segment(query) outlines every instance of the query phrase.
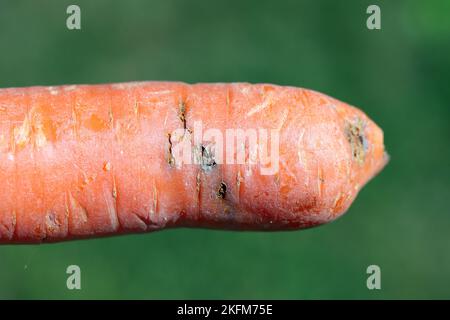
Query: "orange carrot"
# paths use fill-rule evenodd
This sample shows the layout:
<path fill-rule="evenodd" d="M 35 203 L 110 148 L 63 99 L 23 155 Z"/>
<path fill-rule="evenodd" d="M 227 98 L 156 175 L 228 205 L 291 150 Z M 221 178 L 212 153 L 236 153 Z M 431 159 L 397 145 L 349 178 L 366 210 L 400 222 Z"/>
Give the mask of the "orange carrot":
<path fill-rule="evenodd" d="M 382 131 L 360 110 L 322 94 L 304 89 L 263 84 L 253 85 L 244 83 L 191 85 L 171 82 L 142 82 L 102 85 L 80 85 L 0 89 L 0 243 L 20 243 L 49 242 L 155 230 L 172 227 L 204 227 L 245 230 L 282 230 L 312 227 L 335 219 L 347 210 L 362 186 L 386 165 Z"/>

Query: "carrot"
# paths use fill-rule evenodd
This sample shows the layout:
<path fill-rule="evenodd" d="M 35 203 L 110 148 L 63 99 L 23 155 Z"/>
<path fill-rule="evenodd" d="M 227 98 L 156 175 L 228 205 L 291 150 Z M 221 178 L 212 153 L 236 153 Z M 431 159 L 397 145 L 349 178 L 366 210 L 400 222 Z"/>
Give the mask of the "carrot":
<path fill-rule="evenodd" d="M 362 111 L 325 95 L 305 89 L 264 84 L 189 84 L 170 82 L 142 82 L 99 85 L 80 85 L 0 89 L 0 243 L 40 243 L 156 230 L 172 227 L 202 227 L 245 230 L 277 230 L 300 229 L 319 225 L 335 219 L 346 211 L 363 185 L 383 168 L 388 160 L 383 145 L 383 132 Z"/>

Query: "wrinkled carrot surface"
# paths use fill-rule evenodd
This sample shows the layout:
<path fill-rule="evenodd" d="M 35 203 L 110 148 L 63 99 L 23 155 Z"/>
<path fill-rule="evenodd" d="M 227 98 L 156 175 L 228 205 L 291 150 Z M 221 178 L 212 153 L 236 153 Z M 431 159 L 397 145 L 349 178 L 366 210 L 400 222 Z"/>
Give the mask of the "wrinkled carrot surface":
<path fill-rule="evenodd" d="M 386 165 L 382 130 L 360 110 L 320 93 L 304 89 L 263 84 L 234 83 L 230 84 L 189 84 L 170 82 L 142 82 L 99 85 L 80 85 L 0 89 L 0 243 L 39 243 L 155 230 L 171 227 L 204 227 L 246 230 L 280 230 L 312 227 L 335 219 L 347 210 L 362 186 Z M 216 128 L 225 135 L 226 128 L 279 130 L 279 169 L 276 174 L 261 175 L 261 164 L 214 164 L 214 154 L 202 145 L 195 145 L 191 131 L 196 121 L 201 121 L 203 129 Z M 172 154 L 173 132 L 177 129 L 185 130 L 185 137 L 206 160 L 198 164 L 183 164 Z M 251 150 L 244 146 L 247 159 Z"/>

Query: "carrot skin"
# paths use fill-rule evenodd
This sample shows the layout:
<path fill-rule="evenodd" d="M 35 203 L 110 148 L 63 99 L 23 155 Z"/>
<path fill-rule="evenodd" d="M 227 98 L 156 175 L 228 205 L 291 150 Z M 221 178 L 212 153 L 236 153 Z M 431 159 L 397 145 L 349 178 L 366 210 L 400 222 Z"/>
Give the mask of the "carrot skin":
<path fill-rule="evenodd" d="M 102 85 L 78 85 L 0 89 L 0 239 L 0 243 L 38 243 L 151 231 L 174 227 L 200 227 L 245 230 L 284 230 L 310 228 L 333 220 L 345 213 L 361 188 L 387 164 L 382 130 L 360 110 L 323 94 L 305 89 L 264 84 L 255 85 L 244 83 L 191 85 L 174 82 L 134 82 Z M 266 147 L 270 156 L 270 145 L 275 139 L 261 140 L 264 132 L 272 139 L 271 132 L 278 133 L 279 144 L 275 171 L 267 173 L 268 164 L 262 161 L 262 150 Z M 238 129 L 255 133 L 258 140 L 255 147 L 247 140 L 234 140 L 235 148 L 228 154 L 227 134 Z M 217 140 L 195 140 L 199 122 L 204 132 L 218 133 L 225 139 L 223 153 Z M 186 163 L 177 151 L 182 142 L 191 147 L 193 163 Z M 244 156 L 244 162 L 236 163 L 239 151 Z M 234 163 L 227 163 L 226 156 L 233 154 Z"/>

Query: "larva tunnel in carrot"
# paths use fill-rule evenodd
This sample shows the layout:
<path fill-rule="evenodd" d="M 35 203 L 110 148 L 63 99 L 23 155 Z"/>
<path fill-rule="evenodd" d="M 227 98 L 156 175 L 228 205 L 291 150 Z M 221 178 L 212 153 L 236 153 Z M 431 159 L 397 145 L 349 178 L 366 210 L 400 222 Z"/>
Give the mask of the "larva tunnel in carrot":
<path fill-rule="evenodd" d="M 241 230 L 282 230 L 307 228 L 334 220 L 347 210 L 359 191 L 387 163 L 382 130 L 360 110 L 323 94 L 305 89 L 264 84 L 231 83 L 227 84 L 188 84 L 173 82 L 138 82 L 101 85 L 80 85 L 0 89 L 0 243 L 40 243 L 156 230 L 173 227 L 202 227 Z"/>

